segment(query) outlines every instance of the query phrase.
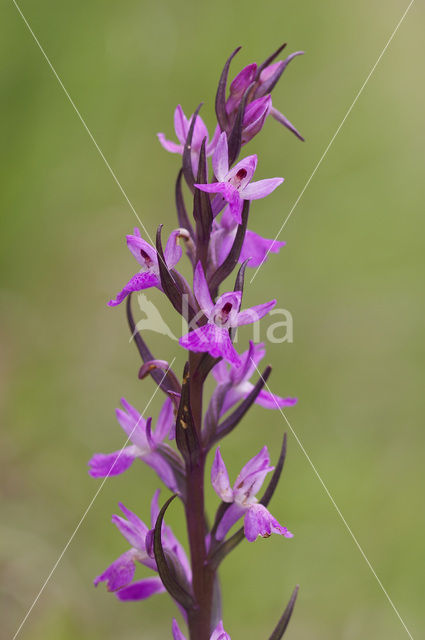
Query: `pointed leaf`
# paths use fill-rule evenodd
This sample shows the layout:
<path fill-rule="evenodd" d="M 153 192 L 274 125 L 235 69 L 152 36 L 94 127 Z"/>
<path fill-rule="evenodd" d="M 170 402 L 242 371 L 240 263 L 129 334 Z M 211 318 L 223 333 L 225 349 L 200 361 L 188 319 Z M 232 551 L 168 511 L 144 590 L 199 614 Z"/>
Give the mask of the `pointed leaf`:
<path fill-rule="evenodd" d="M 145 342 L 138 331 L 135 323 L 131 307 L 131 299 L 132 293 L 127 298 L 126 305 L 127 319 L 132 336 L 142 359 L 145 362 L 151 361 L 155 359 Z M 170 375 L 164 375 L 164 373 L 157 369 L 152 369 L 149 373 L 158 386 L 166 393 L 170 390 L 178 392 L 179 390 L 180 384 L 176 388 L 175 381 L 177 379 L 174 373 L 170 372 Z"/>
<path fill-rule="evenodd" d="M 199 462 L 199 457 L 201 448 L 198 435 L 192 413 L 190 400 L 189 366 L 187 362 L 184 371 L 180 402 L 176 422 L 176 441 L 178 448 L 184 459 L 187 467 L 192 468 Z"/>
<path fill-rule="evenodd" d="M 289 601 L 287 606 L 283 614 L 273 632 L 270 636 L 268 640 L 280 640 L 283 636 L 290 620 L 295 604 L 296 599 L 298 594 L 299 586 L 297 585 L 294 590 Z"/>
<path fill-rule="evenodd" d="M 221 412 L 226 395 L 233 385 L 232 381 L 218 386 L 212 396 L 205 415 L 204 422 L 204 427 L 202 435 L 204 442 L 208 443 L 215 435 L 220 417 Z"/>
<path fill-rule="evenodd" d="M 184 291 L 182 278 L 174 271 L 170 271 L 166 265 L 161 238 L 162 225 L 159 225 L 156 236 L 156 246 L 158 258 L 158 263 L 162 289 L 176 310 L 182 315 L 184 310 L 183 299 Z M 188 309 L 189 315 L 189 319 L 194 313 L 189 304 Z"/>
<path fill-rule="evenodd" d="M 230 133 L 228 137 L 228 148 L 229 168 L 237 159 L 240 152 L 242 141 L 243 117 L 244 119 L 245 110 L 249 95 L 256 82 L 252 82 L 247 88 L 239 105 L 237 114 Z"/>
<path fill-rule="evenodd" d="M 251 258 L 247 258 L 242 264 L 238 272 L 235 282 L 234 290 L 235 292 L 240 291 L 243 295 L 244 284 L 244 280 L 246 267 L 250 259 Z M 230 336 L 233 343 L 237 332 L 237 328 L 230 328 Z M 241 297 L 241 303 L 242 301 L 242 295 Z"/>
<path fill-rule="evenodd" d="M 239 269 L 235 282 L 234 291 L 239 291 L 243 294 L 244 284 L 244 280 L 246 267 L 250 259 L 251 258 L 248 258 L 242 263 L 240 268 Z"/>
<path fill-rule="evenodd" d="M 273 53 L 258 67 L 256 75 L 256 79 L 257 81 L 261 73 L 264 69 L 265 68 L 273 62 L 273 61 L 287 45 L 287 43 L 284 43 Z"/>
<path fill-rule="evenodd" d="M 205 272 L 208 258 L 208 248 L 211 235 L 211 231 L 213 218 L 210 195 L 200 189 L 196 189 L 194 195 L 194 204 L 193 215 L 196 222 L 196 263 L 200 260 Z M 197 180 L 197 184 L 207 184 L 207 168 L 205 148 L 206 140 L 204 137 L 200 151 Z"/>
<path fill-rule="evenodd" d="M 245 237 L 249 215 L 250 201 L 245 200 L 243 205 L 242 218 L 242 223 L 238 226 L 234 241 L 230 251 L 224 261 L 220 266 L 213 274 L 210 280 L 210 289 L 213 293 L 217 291 L 221 283 L 228 277 L 235 267 L 239 259 Z"/>
<path fill-rule="evenodd" d="M 248 396 L 240 404 L 233 413 L 230 414 L 218 427 L 215 435 L 210 444 L 211 445 L 230 433 L 237 425 L 247 412 L 256 399 L 258 395 L 264 386 L 271 372 L 271 368 L 269 365 L 265 370 Z"/>
<path fill-rule="evenodd" d="M 159 575 L 162 581 L 164 586 L 173 598 L 187 610 L 193 608 L 194 604 L 193 596 L 189 592 L 181 583 L 176 568 L 170 560 L 170 554 L 168 561 L 162 543 L 161 529 L 165 513 L 170 503 L 176 498 L 176 493 L 166 501 L 161 510 L 155 523 L 154 536 L 154 553 Z"/>
<path fill-rule="evenodd" d="M 219 82 L 215 102 L 215 108 L 218 122 L 222 131 L 227 131 L 229 124 L 226 108 L 226 92 L 228 75 L 230 64 L 233 58 L 239 51 L 242 47 L 237 47 L 227 60 L 222 71 Z"/>
<path fill-rule="evenodd" d="M 175 189 L 175 197 L 177 213 L 178 221 L 180 226 L 188 230 L 193 240 L 194 240 L 195 236 L 193 228 L 188 216 L 183 197 L 181 182 L 182 180 L 183 171 L 184 170 L 180 169 L 176 182 Z"/>
<path fill-rule="evenodd" d="M 200 103 L 194 113 L 192 117 L 185 145 L 184 146 L 182 161 L 182 168 L 187 184 L 193 192 L 195 180 L 193 173 L 191 155 L 191 147 L 195 124 L 199 111 L 202 106 L 202 103 Z"/>
<path fill-rule="evenodd" d="M 286 456 L 287 444 L 287 435 L 285 432 L 283 439 L 280 455 L 276 465 L 272 476 L 269 482 L 266 490 L 260 500 L 261 504 L 267 507 L 274 493 L 281 476 Z"/>

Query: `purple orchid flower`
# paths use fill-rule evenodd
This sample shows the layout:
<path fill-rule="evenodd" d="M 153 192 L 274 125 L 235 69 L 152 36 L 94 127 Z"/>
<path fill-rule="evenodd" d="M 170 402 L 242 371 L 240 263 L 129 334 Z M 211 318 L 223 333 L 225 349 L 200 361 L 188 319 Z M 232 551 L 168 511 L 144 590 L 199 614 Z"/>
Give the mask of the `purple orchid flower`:
<path fill-rule="evenodd" d="M 210 637 L 210 640 L 231 640 L 230 636 L 225 631 L 221 620 Z M 173 640 L 186 640 L 186 638 L 183 633 L 182 633 L 176 620 L 173 618 L 172 628 Z"/>
<path fill-rule="evenodd" d="M 194 275 L 194 292 L 202 312 L 204 313 L 208 320 L 207 324 L 201 326 L 182 337 L 179 341 L 180 345 L 191 351 L 198 352 L 208 352 L 214 357 L 222 357 L 233 365 L 240 366 L 241 360 L 232 343 L 229 334 L 230 328 L 253 323 L 266 315 L 277 304 L 275 300 L 240 311 L 242 293 L 238 291 L 222 294 L 214 304 L 212 300 L 202 265 L 198 262 Z"/>
<path fill-rule="evenodd" d="M 257 155 L 248 156 L 236 164 L 233 168 L 229 170 L 228 157 L 228 149 L 227 134 L 222 132 L 212 158 L 214 173 L 218 181 L 211 184 L 194 184 L 197 188 L 205 192 L 221 194 L 213 203 L 213 211 L 217 216 L 227 201 L 231 214 L 239 225 L 242 221 L 243 200 L 252 200 L 264 198 L 275 190 L 285 179 L 277 178 L 266 179 L 251 183 L 257 164 Z"/>
<path fill-rule="evenodd" d="M 275 62 L 269 65 L 262 70 L 250 94 L 251 99 L 246 108 L 243 125 L 247 127 L 247 131 L 242 133 L 242 142 L 246 143 L 261 129 L 268 115 L 270 115 L 296 135 L 299 139 L 304 140 L 304 139 L 292 123 L 279 111 L 272 105 L 270 92 L 274 85 L 275 78 L 279 76 L 294 58 L 305 53 L 302 51 L 297 51 L 288 56 L 285 60 Z M 229 97 L 226 103 L 226 110 L 229 116 L 234 115 L 246 90 L 255 80 L 257 73 L 257 64 L 253 63 L 243 68 L 233 80 L 230 86 L 230 92 Z M 252 125 L 253 115 L 250 120 L 247 116 L 248 109 L 262 98 L 269 98 L 269 103 L 265 115 L 256 125 L 253 129 L 258 129 L 251 136 L 248 127 Z M 260 110 L 263 105 L 258 103 L 257 109 Z"/>
<path fill-rule="evenodd" d="M 213 152 L 217 143 L 220 129 L 217 125 L 212 141 L 208 143 L 209 137 L 208 130 L 199 114 L 196 119 L 192 138 L 191 151 L 192 168 L 194 175 L 197 175 L 200 151 L 204 137 L 206 140 L 206 156 L 209 157 Z M 174 125 L 175 133 L 179 143 L 174 142 L 166 139 L 165 135 L 162 132 L 157 134 L 159 141 L 163 148 L 172 153 L 176 153 L 182 155 L 189 130 L 192 116 L 188 119 L 185 115 L 180 104 L 175 108 L 174 117 Z"/>
<path fill-rule="evenodd" d="M 268 450 L 266 446 L 243 467 L 234 484 L 233 489 L 230 485 L 227 469 L 222 458 L 219 446 L 217 450 L 211 471 L 211 480 L 214 490 L 222 500 L 230 505 L 219 523 L 216 534 L 217 540 L 222 540 L 230 529 L 244 515 L 244 531 L 246 539 L 250 542 L 255 541 L 258 536 L 268 537 L 273 533 L 289 538 L 294 536 L 273 517 L 266 507 L 258 503 L 256 496 L 262 485 L 267 474 L 275 468 L 270 466 Z"/>
<path fill-rule="evenodd" d="M 139 229 L 135 227 L 133 235 L 127 235 L 126 239 L 129 250 L 142 267 L 141 271 L 137 272 L 117 295 L 115 300 L 109 300 L 108 306 L 117 306 L 132 292 L 140 291 L 153 287 L 161 288 L 158 260 L 156 249 L 142 238 Z M 182 255 L 182 249 L 178 243 L 179 238 L 189 239 L 189 233 L 184 229 L 176 229 L 170 235 L 165 248 L 164 255 L 167 266 L 171 269 L 178 263 Z"/>
<path fill-rule="evenodd" d="M 241 365 L 237 367 L 227 365 L 225 361 L 221 361 L 213 368 L 212 373 L 218 384 L 211 399 L 211 403 L 214 403 L 216 397 L 221 394 L 223 387 L 227 386 L 228 390 L 225 394 L 223 404 L 221 410 L 221 415 L 225 413 L 241 400 L 247 397 L 255 386 L 249 380 L 256 371 L 259 363 L 264 357 L 266 352 L 263 343 L 255 344 L 250 340 L 249 349 L 241 355 Z M 256 398 L 255 402 L 265 408 L 270 409 L 276 409 L 293 406 L 297 403 L 297 398 L 288 397 L 284 398 L 271 393 L 265 390 L 261 390 Z"/>
<path fill-rule="evenodd" d="M 89 462 L 89 472 L 92 477 L 105 477 L 119 475 L 128 469 L 133 463 L 136 458 L 143 460 L 146 464 L 153 468 L 165 485 L 173 491 L 177 491 L 177 486 L 174 474 L 169 464 L 157 450 L 167 436 L 173 433 L 175 421 L 173 403 L 171 399 L 167 398 L 159 415 L 155 432 L 151 431 L 151 418 L 145 420 L 139 412 L 122 397 L 121 402 L 124 410 L 116 409 L 116 418 L 130 440 L 132 444 L 110 454 L 96 453 Z"/>
<path fill-rule="evenodd" d="M 230 208 L 226 206 L 221 215 L 220 221 L 216 218 L 213 223 L 213 229 L 210 242 L 210 255 L 214 269 L 221 265 L 229 253 L 233 244 L 237 231 L 237 223 L 230 212 Z M 280 250 L 287 242 L 264 238 L 251 230 L 247 229 L 238 262 L 242 263 L 249 259 L 247 266 L 252 267 L 257 267 L 267 260 L 270 253 L 278 254 Z"/>
<path fill-rule="evenodd" d="M 151 549 L 152 528 L 154 528 L 159 512 L 158 498 L 160 492 L 156 490 L 151 503 L 151 529 L 132 512 L 121 503 L 118 504 L 125 518 L 113 514 L 112 521 L 132 547 L 114 561 L 104 572 L 95 578 L 93 585 L 97 586 L 100 582 L 106 582 L 108 591 L 115 592 L 118 599 L 126 601 L 131 600 L 140 600 L 148 598 L 156 593 L 166 592 L 160 577 L 152 577 L 133 582 L 137 562 L 156 572 L 157 568 Z M 192 579 L 190 565 L 183 547 L 177 539 L 170 528 L 163 524 L 162 531 L 162 543 L 164 548 L 174 555 L 189 583 Z"/>

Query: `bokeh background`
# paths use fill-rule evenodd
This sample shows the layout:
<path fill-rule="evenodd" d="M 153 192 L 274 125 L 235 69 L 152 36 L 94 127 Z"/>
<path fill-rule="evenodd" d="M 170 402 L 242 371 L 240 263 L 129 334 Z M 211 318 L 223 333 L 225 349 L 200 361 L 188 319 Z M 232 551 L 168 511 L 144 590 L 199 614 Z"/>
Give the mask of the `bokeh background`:
<path fill-rule="evenodd" d="M 294 344 L 270 345 L 267 358 L 274 368 L 270 386 L 278 393 L 299 396 L 299 405 L 286 414 L 415 639 L 423 635 L 424 552 L 424 447 L 423 338 L 424 218 L 424 6 L 416 1 L 283 232 L 288 245 L 262 268 L 245 299 L 254 304 L 274 296 L 294 317 Z M 94 451 L 113 451 L 124 442 L 113 413 L 121 395 L 142 409 L 154 389 L 152 381 L 137 381 L 138 357 L 128 335 L 123 308 L 107 309 L 106 302 L 136 269 L 123 241 L 136 220 L 11 1 L 1 7 L 1 282 L 1 525 L 1 638 L 11 638 L 100 485 L 87 474 L 86 463 Z M 286 39 L 289 52 L 303 48 L 307 54 L 291 63 L 274 95 L 275 103 L 307 137 L 303 144 L 271 119 L 248 150 L 260 154 L 258 177 L 284 175 L 286 184 L 252 209 L 251 227 L 269 237 L 278 230 L 408 4 L 406 0 L 341 2 L 334 0 L 199 3 L 95 0 L 64 2 L 22 0 L 22 9 L 151 235 L 160 221 L 169 229 L 174 225 L 173 186 L 178 160 L 158 146 L 156 131 L 172 134 L 172 112 L 178 101 L 188 113 L 203 99 L 203 116 L 211 128 L 215 88 L 224 60 L 235 45 L 244 45 L 232 70 L 265 57 Z M 296 534 L 293 540 L 270 539 L 240 546 L 222 569 L 225 627 L 235 640 L 267 638 L 296 583 L 302 587 L 288 636 L 294 640 L 400 639 L 408 637 L 291 433 L 284 478 L 272 504 L 274 514 Z M 164 595 L 144 603 L 122 604 L 91 581 L 127 546 L 109 520 L 120 499 L 143 517 L 157 483 L 149 470 L 137 463 L 128 473 L 105 484 L 20 633 L 22 640 L 168 639 L 174 607 Z M 285 425 L 279 414 L 254 408 L 245 422 L 222 446 L 232 474 L 266 442 L 275 457 Z M 158 357 L 177 357 L 177 370 L 184 358 L 171 340 L 152 333 L 148 336 Z M 156 292 L 149 297 L 161 309 L 175 332 L 180 326 Z M 184 526 L 177 506 L 168 519 L 184 537 Z M 210 494 L 211 512 L 217 500 Z"/>

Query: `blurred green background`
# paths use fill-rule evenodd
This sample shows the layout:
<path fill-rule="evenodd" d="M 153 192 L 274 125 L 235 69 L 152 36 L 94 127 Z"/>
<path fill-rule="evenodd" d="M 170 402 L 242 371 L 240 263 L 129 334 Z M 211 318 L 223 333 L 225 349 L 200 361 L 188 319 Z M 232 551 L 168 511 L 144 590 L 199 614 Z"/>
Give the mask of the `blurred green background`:
<path fill-rule="evenodd" d="M 270 386 L 278 393 L 299 396 L 299 405 L 286 414 L 414 637 L 423 636 L 424 551 L 423 465 L 425 396 L 423 390 L 424 177 L 423 5 L 416 1 L 282 234 L 288 245 L 262 268 L 245 298 L 252 304 L 274 297 L 294 315 L 294 344 L 270 345 L 267 358 L 274 368 Z M 136 220 L 11 1 L 1 7 L 1 275 L 1 381 L 2 437 L 0 469 L 2 492 L 1 523 L 1 638 L 11 638 L 100 485 L 85 470 L 92 452 L 117 450 L 124 440 L 113 414 L 121 394 L 142 410 L 153 390 L 153 383 L 137 381 L 138 357 L 128 335 L 123 308 L 107 309 L 106 302 L 136 269 L 123 240 Z M 307 137 L 304 145 L 271 119 L 248 150 L 260 154 L 258 177 L 284 175 L 287 181 L 276 193 L 252 208 L 251 227 L 271 238 L 278 230 L 403 13 L 408 2 L 271 1 L 158 2 L 100 0 L 65 2 L 24 0 L 21 7 L 151 235 L 160 221 L 170 230 L 174 224 L 173 185 L 179 159 L 164 152 L 154 134 L 162 130 L 171 138 L 173 109 L 179 101 L 188 113 L 203 99 L 203 118 L 212 127 L 214 91 L 224 60 L 237 44 L 244 47 L 232 69 L 265 57 L 286 39 L 289 52 L 303 48 L 307 54 L 291 63 L 274 94 L 274 102 Z M 294 640 L 404 639 L 407 635 L 291 434 L 284 478 L 272 504 L 272 512 L 296 534 L 292 541 L 274 538 L 240 546 L 222 568 L 225 624 L 233 639 L 254 640 L 268 637 L 296 582 L 302 587 L 288 636 Z M 174 608 L 165 595 L 144 603 L 121 603 L 91 582 L 127 546 L 109 520 L 120 499 L 144 518 L 156 481 L 148 469 L 137 463 L 127 474 L 107 481 L 21 631 L 22 640 L 123 638 L 127 640 L 168 638 Z M 275 458 L 285 425 L 279 413 L 254 408 L 245 422 L 222 446 L 232 474 L 266 442 Z M 171 340 L 152 334 L 151 345 L 158 357 L 177 358 L 179 371 L 184 357 Z M 157 292 L 149 294 L 177 333 L 180 326 Z M 168 520 L 184 537 L 184 527 L 177 504 Z M 218 501 L 210 494 L 210 512 Z"/>

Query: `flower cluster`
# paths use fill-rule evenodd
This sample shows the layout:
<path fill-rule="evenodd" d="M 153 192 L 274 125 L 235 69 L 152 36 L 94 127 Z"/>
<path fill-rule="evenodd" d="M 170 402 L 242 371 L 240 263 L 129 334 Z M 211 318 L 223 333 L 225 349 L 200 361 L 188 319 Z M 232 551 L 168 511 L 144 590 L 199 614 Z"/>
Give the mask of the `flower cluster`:
<path fill-rule="evenodd" d="M 238 49 L 228 58 L 220 78 L 216 96 L 217 125 L 211 138 L 197 108 L 188 119 L 179 104 L 174 112 L 174 128 L 178 143 L 167 139 L 162 132 L 157 135 L 164 149 L 181 156 L 182 162 L 175 187 L 178 224 L 163 250 L 160 225 L 155 244 L 142 237 L 138 228 L 125 240 L 140 268 L 108 304 L 115 307 L 125 300 L 129 327 L 143 362 L 138 378 L 150 375 L 166 397 L 155 423 L 123 398 L 115 416 L 127 437 L 124 447 L 110 454 L 96 453 L 89 462 L 89 472 L 94 478 L 118 475 L 129 469 L 137 458 L 145 462 L 173 494 L 160 509 L 158 489 L 152 497 L 150 527 L 120 502 L 121 515 L 113 515 L 112 521 L 130 546 L 93 582 L 97 585 L 102 582 L 121 600 L 142 600 L 167 591 L 179 609 L 192 640 L 231 640 L 224 628 L 218 594 L 218 568 L 223 559 L 243 538 L 250 542 L 276 534 L 288 539 L 294 535 L 273 516 L 268 507 L 281 475 L 286 452 L 286 434 L 275 466 L 271 466 L 267 446 L 244 465 L 232 486 L 219 444 L 239 423 L 254 402 L 268 410 L 294 406 L 297 398 L 276 396 L 268 388 L 269 366 L 258 376 L 258 366 L 265 355 L 265 345 L 251 342 L 242 354 L 234 345 L 235 330 L 241 326 L 257 322 L 272 310 L 277 300 L 266 301 L 247 308 L 242 304 L 245 268 L 257 266 L 286 244 L 261 237 L 247 227 L 251 202 L 267 197 L 283 183 L 283 177 L 254 180 L 258 159 L 254 153 L 239 159 L 242 148 L 260 132 L 269 114 L 302 140 L 292 123 L 272 105 L 272 92 L 290 61 L 303 52 L 293 53 L 284 60 L 276 61 L 282 46 L 261 65 L 249 64 L 236 75 L 227 91 L 229 66 Z M 153 287 L 158 288 L 188 324 L 188 331 L 178 340 L 183 353 L 188 354 L 181 382 L 166 361 L 155 359 L 137 328 L 132 313 L 131 294 Z M 163 520 L 170 503 L 176 496 L 184 507 L 190 556 Z M 208 454 L 215 450 L 210 472 L 211 484 L 220 501 L 211 528 L 205 513 L 204 486 Z M 282 638 L 295 604 L 296 589 L 271 637 Z M 183 245 L 194 272 L 192 287 L 176 268 L 183 255 Z M 218 289 L 240 263 L 233 290 L 220 294 Z M 216 385 L 206 406 L 203 387 L 210 372 Z M 193 201 L 193 220 L 188 216 L 183 191 L 183 178 Z M 186 640 L 176 619 L 172 621 L 173 640 Z M 137 565 L 142 565 L 155 575 L 136 579 Z M 269 475 L 269 479 L 262 497 L 257 496 Z M 211 158 L 211 176 L 208 180 L 208 158 Z"/>

